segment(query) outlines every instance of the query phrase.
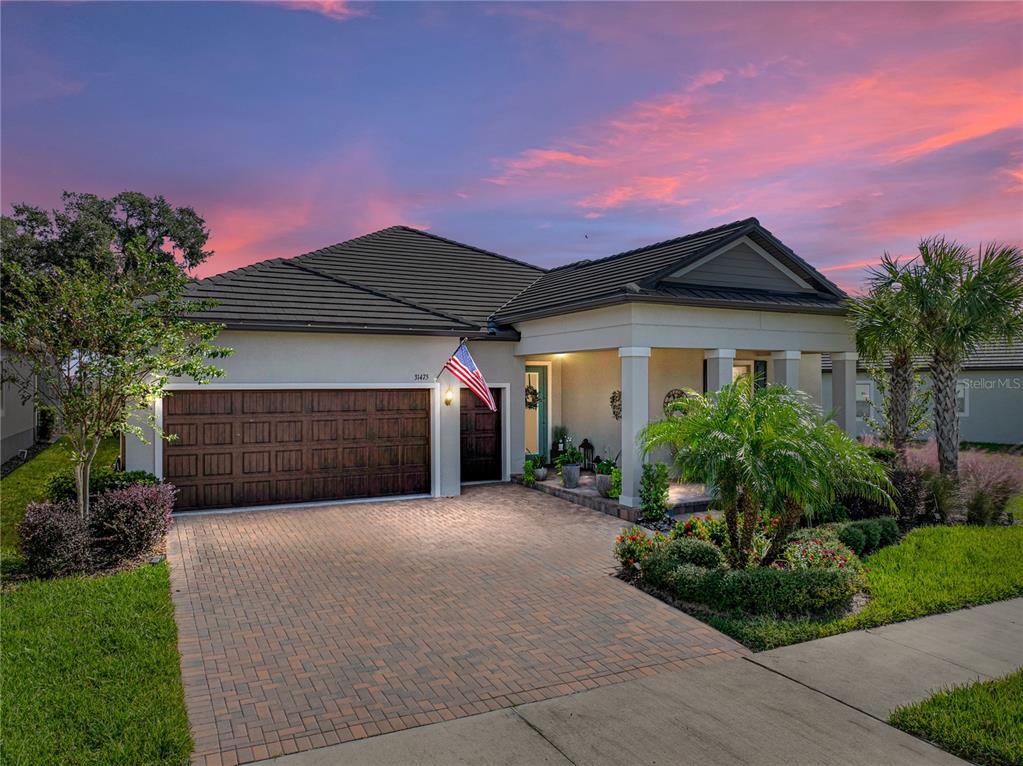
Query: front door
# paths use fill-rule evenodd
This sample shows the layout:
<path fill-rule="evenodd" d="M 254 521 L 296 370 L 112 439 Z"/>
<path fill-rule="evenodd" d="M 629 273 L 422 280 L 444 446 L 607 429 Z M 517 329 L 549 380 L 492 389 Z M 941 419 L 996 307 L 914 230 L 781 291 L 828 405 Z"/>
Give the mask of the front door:
<path fill-rule="evenodd" d="M 541 455 L 544 463 L 548 460 L 549 441 L 547 437 L 548 429 L 548 406 L 547 367 L 543 365 L 526 367 L 525 378 L 526 399 L 525 410 L 525 451 L 527 455 Z M 535 406 L 530 398 L 535 390 Z"/>
<path fill-rule="evenodd" d="M 475 393 L 467 388 L 460 388 L 461 482 L 486 481 L 499 481 L 503 479 L 501 414 L 502 410 L 501 389 L 491 389 L 491 393 L 497 406 L 497 412 L 491 412 Z"/>

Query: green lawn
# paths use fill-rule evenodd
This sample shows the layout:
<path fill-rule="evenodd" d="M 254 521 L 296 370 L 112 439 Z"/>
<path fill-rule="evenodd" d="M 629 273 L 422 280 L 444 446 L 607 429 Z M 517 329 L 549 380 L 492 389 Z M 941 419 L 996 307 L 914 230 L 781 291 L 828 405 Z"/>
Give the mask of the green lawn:
<path fill-rule="evenodd" d="M 2 596 L 3 618 L 0 628 L 0 653 L 3 669 L 0 696 L 4 701 L 3 741 L 0 745 L 0 762 L 14 766 L 61 764 L 183 764 L 189 760 L 191 741 L 183 698 L 167 564 L 162 564 L 104 577 L 78 577 L 25 583 Z"/>
<path fill-rule="evenodd" d="M 775 619 L 767 617 L 726 616 L 694 611 L 696 616 L 757 651 L 831 635 L 1023 595 L 1023 526 L 1005 527 L 922 527 L 908 534 L 900 544 L 883 549 L 865 560 L 866 577 L 872 600 L 860 613 L 849 617 L 828 619 Z"/>
<path fill-rule="evenodd" d="M 1023 669 L 1001 679 L 976 683 L 940 692 L 923 701 L 894 710 L 889 723 L 903 730 L 928 740 L 948 751 L 972 762 L 986 766 L 1018 766 L 1023 763 Z"/>
<path fill-rule="evenodd" d="M 42 499 L 44 482 L 49 475 L 70 466 L 70 459 L 65 442 L 61 439 L 0 480 L 0 556 L 14 556 L 18 551 L 17 524 L 22 520 L 26 506 L 30 503 Z M 119 454 L 119 441 L 116 436 L 103 441 L 93 466 L 110 466 Z"/>

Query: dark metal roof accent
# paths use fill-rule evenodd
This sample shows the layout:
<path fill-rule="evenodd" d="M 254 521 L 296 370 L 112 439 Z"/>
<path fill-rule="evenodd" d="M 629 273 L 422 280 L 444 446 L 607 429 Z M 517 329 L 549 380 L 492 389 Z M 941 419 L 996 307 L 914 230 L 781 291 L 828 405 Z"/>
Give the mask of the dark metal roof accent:
<path fill-rule="evenodd" d="M 969 357 L 963 366 L 963 370 L 989 370 L 1010 369 L 1023 370 L 1023 344 L 1012 343 L 1003 340 L 990 342 L 982 345 Z M 919 370 L 926 370 L 929 366 L 929 360 L 924 354 L 914 358 L 914 366 Z M 822 371 L 829 373 L 832 369 L 832 362 L 830 354 L 822 353 Z M 863 359 L 857 361 L 857 370 L 863 372 L 867 370 Z"/>
<path fill-rule="evenodd" d="M 845 293 L 782 244 L 753 217 L 717 227 L 620 253 L 599 260 L 575 262 L 546 272 L 494 314 L 495 318 L 504 324 L 527 319 L 615 304 L 629 300 L 733 308 L 844 314 Z M 663 283 L 662 279 L 680 268 L 697 261 L 744 236 L 754 238 L 817 284 L 817 293 L 798 292 L 790 293 L 737 289 L 733 290 Z"/>

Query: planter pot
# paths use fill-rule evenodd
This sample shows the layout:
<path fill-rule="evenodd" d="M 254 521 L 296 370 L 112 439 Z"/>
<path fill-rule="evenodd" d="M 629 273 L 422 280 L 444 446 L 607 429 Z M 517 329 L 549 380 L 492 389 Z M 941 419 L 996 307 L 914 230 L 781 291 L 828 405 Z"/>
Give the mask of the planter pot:
<path fill-rule="evenodd" d="M 536 467 L 534 470 L 534 476 L 536 481 L 542 481 L 546 480 L 548 473 L 547 467 Z"/>
<path fill-rule="evenodd" d="M 562 467 L 562 476 L 564 488 L 574 488 L 578 486 L 580 474 L 580 464 L 564 464 Z"/>
<path fill-rule="evenodd" d="M 596 488 L 601 497 L 607 498 L 609 497 L 612 484 L 612 476 L 608 474 L 596 474 Z"/>

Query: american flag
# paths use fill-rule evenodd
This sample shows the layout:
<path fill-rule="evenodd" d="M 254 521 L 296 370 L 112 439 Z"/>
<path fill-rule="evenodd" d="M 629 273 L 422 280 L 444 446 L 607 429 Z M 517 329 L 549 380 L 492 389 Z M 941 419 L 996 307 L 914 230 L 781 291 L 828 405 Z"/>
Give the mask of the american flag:
<path fill-rule="evenodd" d="M 444 367 L 473 391 L 487 406 L 493 412 L 497 411 L 496 404 L 485 379 L 479 370 L 463 341 L 447 362 Z"/>

